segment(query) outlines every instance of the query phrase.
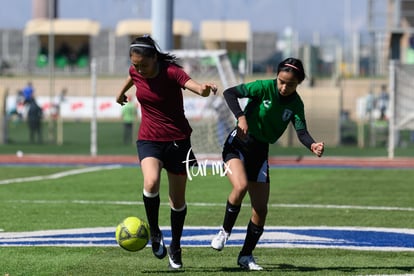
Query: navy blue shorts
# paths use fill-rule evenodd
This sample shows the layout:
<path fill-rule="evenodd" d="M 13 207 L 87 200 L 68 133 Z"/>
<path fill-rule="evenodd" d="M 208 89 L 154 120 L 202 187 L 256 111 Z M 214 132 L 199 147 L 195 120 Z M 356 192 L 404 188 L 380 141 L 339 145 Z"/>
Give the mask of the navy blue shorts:
<path fill-rule="evenodd" d="M 139 140 L 136 142 L 138 155 L 140 161 L 147 157 L 153 157 L 159 160 L 163 163 L 163 168 L 172 173 L 181 175 L 185 175 L 187 171 L 187 167 L 197 166 L 197 162 L 194 154 L 191 148 L 191 142 L 189 138 L 184 140 L 180 140 L 163 142 L 143 140 Z"/>
<path fill-rule="evenodd" d="M 231 159 L 235 158 L 239 159 L 243 161 L 248 180 L 250 181 L 257 182 L 270 183 L 269 173 L 268 154 L 269 148 L 269 144 L 261 142 L 254 138 L 255 137 L 250 136 L 248 140 L 243 141 L 236 136 L 236 130 L 233 130 L 226 139 L 223 150 L 222 155 L 223 160 L 225 163 Z M 231 166 L 229 169 L 231 170 Z"/>

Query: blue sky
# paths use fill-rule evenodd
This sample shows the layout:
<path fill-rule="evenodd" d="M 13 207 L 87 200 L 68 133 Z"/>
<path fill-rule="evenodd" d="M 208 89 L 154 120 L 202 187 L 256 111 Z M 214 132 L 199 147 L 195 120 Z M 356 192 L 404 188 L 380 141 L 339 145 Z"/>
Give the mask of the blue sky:
<path fill-rule="evenodd" d="M 190 20 L 193 25 L 193 29 L 198 30 L 200 22 L 204 20 L 249 20 L 253 31 L 273 31 L 280 32 L 288 26 L 298 31 L 300 36 L 305 36 L 317 32 L 324 36 L 341 36 L 345 33 L 362 32 L 366 30 L 367 22 L 367 0 L 174 0 L 174 18 Z M 59 6 L 58 15 L 62 18 L 89 18 L 99 21 L 102 28 L 115 28 L 117 22 L 123 19 L 138 18 L 151 18 L 151 0 L 59 0 Z M 23 29 L 25 25 L 32 17 L 32 0 L 15 0 L 8 4 L 3 4 L 0 10 L 0 29 L 14 28 Z"/>

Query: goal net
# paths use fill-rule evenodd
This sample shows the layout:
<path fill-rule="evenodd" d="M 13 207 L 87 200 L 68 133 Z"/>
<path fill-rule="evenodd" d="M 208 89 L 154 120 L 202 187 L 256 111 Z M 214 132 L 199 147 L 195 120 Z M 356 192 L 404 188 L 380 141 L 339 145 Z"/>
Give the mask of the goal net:
<path fill-rule="evenodd" d="M 211 95 L 206 98 L 184 92 L 184 96 L 185 114 L 193 129 L 192 138 L 192 145 L 196 156 L 220 156 L 224 141 L 228 134 L 235 125 L 235 118 L 228 108 L 224 100 L 222 92 L 227 88 L 238 84 L 239 80 L 232 67 L 226 50 L 176 50 L 171 52 L 178 58 L 178 62 L 191 77 L 198 82 L 215 82 L 218 86 L 218 91 L 216 95 Z"/>
<path fill-rule="evenodd" d="M 390 63 L 389 77 L 390 87 L 390 114 L 389 125 L 388 158 L 394 158 L 394 150 L 399 141 L 399 132 L 402 130 L 414 130 L 414 111 L 413 107 L 414 103 L 414 84 L 412 81 L 412 77 L 414 74 L 414 65 L 401 64 L 393 59 Z"/>

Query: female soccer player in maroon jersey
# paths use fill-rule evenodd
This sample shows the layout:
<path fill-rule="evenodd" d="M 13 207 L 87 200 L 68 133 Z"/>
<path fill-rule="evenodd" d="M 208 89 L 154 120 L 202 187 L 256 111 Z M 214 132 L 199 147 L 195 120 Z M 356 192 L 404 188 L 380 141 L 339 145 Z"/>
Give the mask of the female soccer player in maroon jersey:
<path fill-rule="evenodd" d="M 158 223 L 160 200 L 159 194 L 161 169 L 166 169 L 169 183 L 169 196 L 172 239 L 168 251 L 170 268 L 177 269 L 182 267 L 181 248 L 180 243 L 187 209 L 185 195 L 187 177 L 186 170 L 186 160 L 191 160 L 190 165 L 194 165 L 196 161 L 192 151 L 190 137 L 192 130 L 184 113 L 182 89 L 187 89 L 203 97 L 209 96 L 211 92 L 216 93 L 218 87 L 213 83 L 199 83 L 192 79 L 176 62 L 176 57 L 168 53 L 162 53 L 154 40 L 150 36 L 146 35 L 134 40 L 130 46 L 130 57 L 131 65 L 129 69 L 129 76 L 117 95 L 117 102 L 122 105 L 127 101 L 126 93 L 134 84 L 136 88 L 136 96 L 141 106 L 141 122 L 138 133 L 137 148 L 139 158 L 144 179 L 143 190 L 143 200 L 151 233 L 152 250 L 156 257 L 162 259 L 168 254 L 164 243 L 163 236 Z"/>

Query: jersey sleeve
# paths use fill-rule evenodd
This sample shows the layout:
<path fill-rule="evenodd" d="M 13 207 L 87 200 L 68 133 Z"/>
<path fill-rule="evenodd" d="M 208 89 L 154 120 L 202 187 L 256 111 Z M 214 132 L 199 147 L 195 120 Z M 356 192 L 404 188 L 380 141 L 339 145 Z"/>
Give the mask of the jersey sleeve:
<path fill-rule="evenodd" d="M 302 107 L 301 112 L 300 112 L 294 115 L 293 122 L 295 130 L 296 130 L 297 136 L 300 141 L 305 147 L 310 148 L 312 143 L 316 142 L 315 141 L 309 133 L 307 129 L 307 127 L 304 113 L 304 109 Z"/>
<path fill-rule="evenodd" d="M 253 82 L 237 85 L 236 88 L 241 96 L 243 97 L 252 98 L 257 97 L 261 95 L 263 90 L 263 86 L 261 82 L 262 81 L 253 81 Z"/>
<path fill-rule="evenodd" d="M 173 79 L 175 79 L 178 84 L 183 88 L 184 88 L 185 83 L 191 78 L 183 69 L 173 64 L 170 64 L 168 68 L 168 75 Z"/>
<path fill-rule="evenodd" d="M 304 112 L 300 112 L 302 113 L 296 113 L 292 119 L 292 122 L 296 131 L 302 130 L 306 130 L 307 129 L 306 122 L 304 115 Z"/>
<path fill-rule="evenodd" d="M 244 96 L 242 96 L 237 88 L 239 86 L 235 86 L 227 89 L 222 93 L 227 104 L 227 105 L 234 115 L 237 118 L 243 115 L 244 113 L 241 108 L 238 98 L 242 98 Z"/>

